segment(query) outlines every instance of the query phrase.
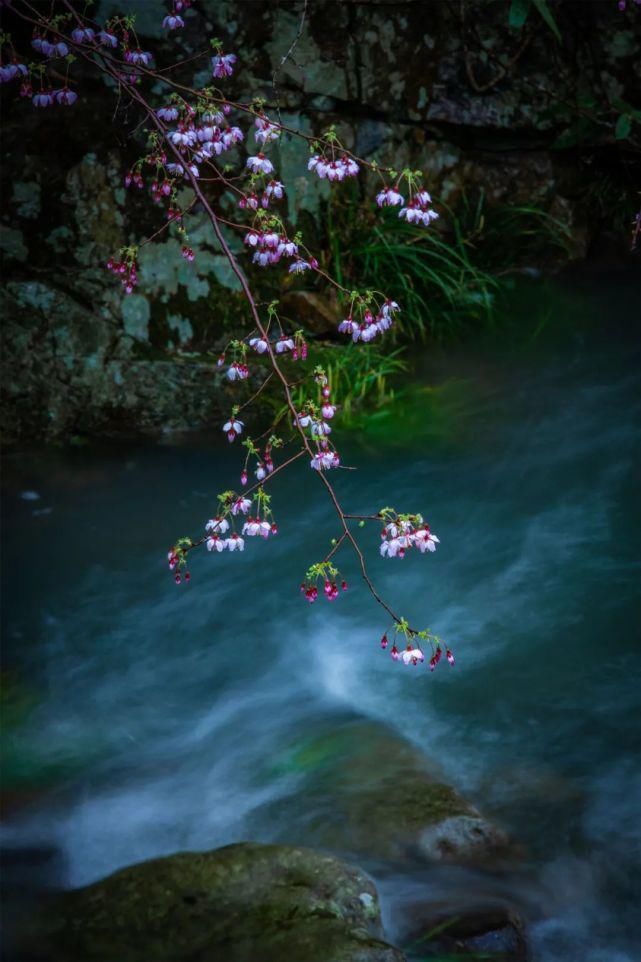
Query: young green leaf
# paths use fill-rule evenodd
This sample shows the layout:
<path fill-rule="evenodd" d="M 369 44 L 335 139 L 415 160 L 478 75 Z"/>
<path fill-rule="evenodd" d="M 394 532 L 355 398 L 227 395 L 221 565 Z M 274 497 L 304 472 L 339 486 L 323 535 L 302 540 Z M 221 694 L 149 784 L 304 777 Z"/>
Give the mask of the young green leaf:
<path fill-rule="evenodd" d="M 624 140 L 628 138 L 631 130 L 631 118 L 627 115 L 623 114 L 619 116 L 615 129 L 615 136 L 617 140 Z"/>
<path fill-rule="evenodd" d="M 521 30 L 527 18 L 531 4 L 531 0 L 513 0 L 509 11 L 508 20 L 510 27 Z"/>

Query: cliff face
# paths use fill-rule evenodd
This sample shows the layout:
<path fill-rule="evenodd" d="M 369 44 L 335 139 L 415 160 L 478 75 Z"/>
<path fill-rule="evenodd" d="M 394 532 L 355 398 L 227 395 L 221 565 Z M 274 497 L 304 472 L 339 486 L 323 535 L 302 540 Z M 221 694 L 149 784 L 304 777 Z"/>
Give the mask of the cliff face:
<path fill-rule="evenodd" d="M 547 4 L 555 19 L 547 22 L 533 6 L 523 27 L 509 26 L 507 2 L 309 1 L 303 22 L 303 3 L 201 0 L 188 12 L 183 33 L 166 38 L 160 26 L 166 7 L 155 0 L 133 0 L 139 32 L 158 53 L 158 64 L 202 50 L 204 38 L 219 37 L 239 55 L 239 73 L 228 83 L 231 97 L 263 96 L 272 114 L 278 105 L 283 123 L 315 134 L 335 123 L 342 139 L 359 154 L 398 167 L 423 167 L 436 202 L 455 211 L 465 204 L 539 206 L 571 229 L 571 257 L 582 258 L 599 235 L 629 218 L 624 192 L 639 171 L 626 121 L 615 130 L 618 118 L 626 114 L 637 128 L 634 99 L 641 73 L 640 12 L 635 8 L 619 14 L 615 2 Z M 136 433 L 193 427 L 207 422 L 229 403 L 221 400 L 209 351 L 217 351 L 226 326 L 244 310 L 233 278 L 198 212 L 188 225 L 195 263 L 181 259 L 177 237 L 166 234 L 141 252 L 139 291 L 126 299 L 103 264 L 121 246 L 152 234 L 159 224 L 158 211 L 142 193 L 125 194 L 122 175 L 142 151 L 134 110 L 119 104 L 100 78 L 83 77 L 78 104 L 64 112 L 37 111 L 4 89 L 3 272 L 2 430 L 5 443 L 103 433 Z M 275 165 L 288 190 L 287 213 L 312 247 L 323 237 L 328 184 L 305 176 L 306 144 L 286 136 L 273 151 Z M 207 82 L 207 57 L 188 70 L 196 83 Z M 97 18 L 107 17 L 116 6 L 101 0 Z"/>

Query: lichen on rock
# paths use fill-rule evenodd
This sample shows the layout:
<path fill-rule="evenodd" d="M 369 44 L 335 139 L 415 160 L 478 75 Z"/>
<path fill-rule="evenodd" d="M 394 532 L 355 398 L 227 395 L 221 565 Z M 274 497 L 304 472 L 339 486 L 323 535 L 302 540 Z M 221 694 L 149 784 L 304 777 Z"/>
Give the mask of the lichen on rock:
<path fill-rule="evenodd" d="M 279 962 L 289 959 L 299 962 L 403 962 L 404 954 L 384 941 L 376 888 L 363 872 L 329 856 L 294 847 L 243 843 L 204 853 L 182 853 L 130 866 L 91 886 L 54 897 L 38 922 L 20 935 L 18 940 L 35 952 L 45 946 L 51 962 L 220 962 Z"/>

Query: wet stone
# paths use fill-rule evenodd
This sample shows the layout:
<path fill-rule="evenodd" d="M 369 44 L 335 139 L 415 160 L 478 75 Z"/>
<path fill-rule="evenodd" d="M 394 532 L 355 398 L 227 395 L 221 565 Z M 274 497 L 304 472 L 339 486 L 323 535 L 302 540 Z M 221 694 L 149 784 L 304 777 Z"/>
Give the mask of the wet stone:
<path fill-rule="evenodd" d="M 183 853 L 130 866 L 86 888 L 53 897 L 39 920 L 23 920 L 20 949 L 36 958 L 45 953 L 50 962 L 220 962 L 282 962 L 285 958 L 301 962 L 403 962 L 404 954 L 384 941 L 376 887 L 362 871 L 329 856 L 294 847 L 243 843 L 204 853 Z"/>

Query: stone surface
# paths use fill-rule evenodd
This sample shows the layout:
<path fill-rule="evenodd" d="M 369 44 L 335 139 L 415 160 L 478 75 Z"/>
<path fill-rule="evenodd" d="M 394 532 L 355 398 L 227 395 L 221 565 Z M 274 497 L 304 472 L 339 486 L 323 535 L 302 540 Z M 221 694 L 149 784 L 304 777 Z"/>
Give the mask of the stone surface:
<path fill-rule="evenodd" d="M 98 317 L 66 293 L 37 282 L 15 283 L 0 295 L 0 309 L 4 319 L 2 337 L 1 431 L 4 443 L 22 442 L 37 438 L 70 440 L 85 436 L 134 436 L 192 429 L 208 423 L 218 423 L 221 413 L 230 402 L 228 390 L 211 359 L 201 356 L 138 357 L 134 348 L 144 330 L 144 316 L 132 317 L 124 330 L 110 316 Z"/>
<path fill-rule="evenodd" d="M 422 856 L 432 861 L 481 861 L 490 853 L 507 849 L 508 844 L 506 835 L 477 814 L 453 815 L 425 828 L 420 834 L 418 840 L 418 849 Z"/>
<path fill-rule="evenodd" d="M 304 744 L 294 754 L 305 774 L 294 795 L 266 808 L 256 817 L 267 826 L 275 824 L 279 838 L 310 843 L 338 853 L 369 859 L 400 859 L 437 862 L 446 861 L 477 864 L 496 863 L 517 853 L 505 833 L 482 816 L 474 806 L 443 781 L 439 772 L 433 770 L 425 756 L 390 729 L 365 721 L 356 721 Z"/>
<path fill-rule="evenodd" d="M 403 962 L 404 954 L 383 941 L 377 894 L 372 882 L 360 871 L 326 855 L 291 847 L 243 843 L 204 853 L 183 853 L 131 866 L 91 886 L 58 896 L 51 902 L 35 936 L 32 920 L 21 943 L 35 954 L 46 949 L 49 962 L 220 962 L 283 962 L 286 958 L 300 962 Z"/>
<path fill-rule="evenodd" d="M 510 906 L 501 902 L 474 902 L 469 900 L 464 902 L 459 899 L 441 903 L 413 904 L 404 907 L 405 919 L 403 940 L 406 950 L 419 949 L 425 959 L 447 956 L 455 958 L 480 957 L 489 962 L 527 962 L 529 955 L 524 922 L 518 913 Z"/>

